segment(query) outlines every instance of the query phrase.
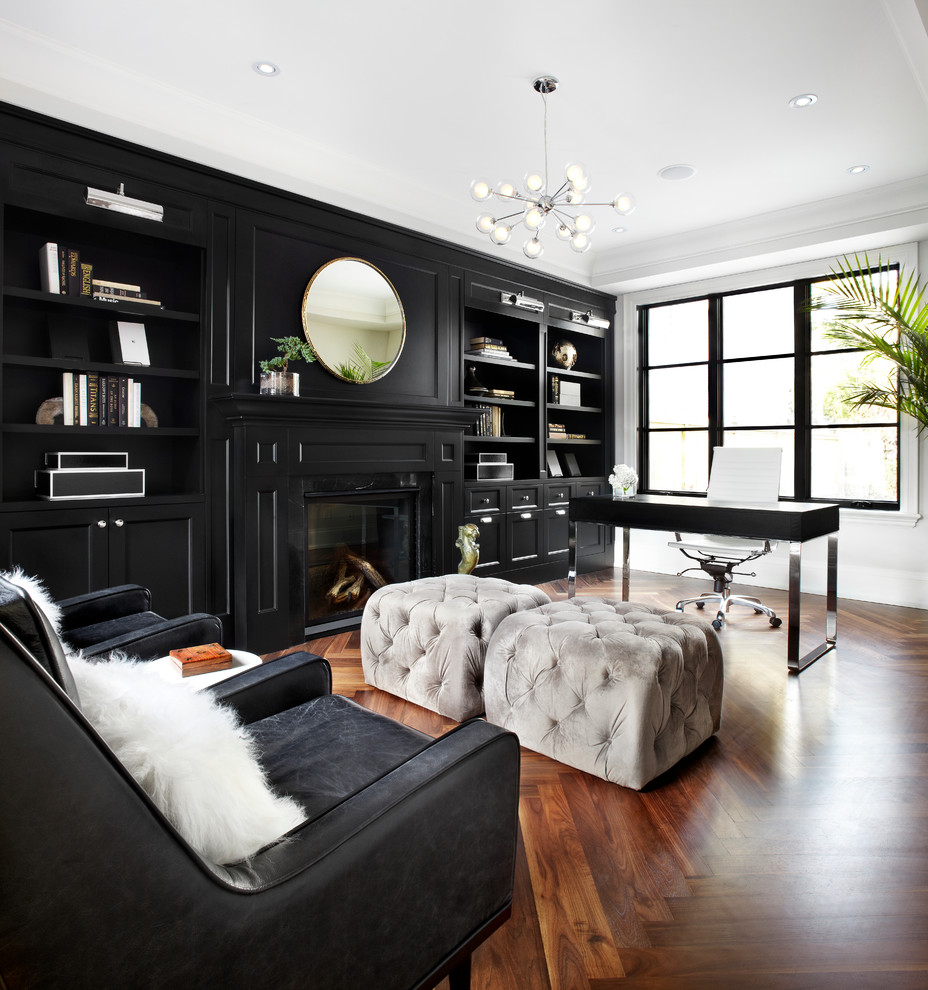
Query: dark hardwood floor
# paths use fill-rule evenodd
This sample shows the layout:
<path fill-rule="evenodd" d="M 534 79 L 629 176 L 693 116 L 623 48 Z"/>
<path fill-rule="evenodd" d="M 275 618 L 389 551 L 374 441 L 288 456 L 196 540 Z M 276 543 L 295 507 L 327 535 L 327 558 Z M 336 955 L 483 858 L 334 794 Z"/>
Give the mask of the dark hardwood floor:
<path fill-rule="evenodd" d="M 519 849 L 512 918 L 474 954 L 473 990 L 639 990 L 743 988 L 754 990 L 914 990 L 928 983 L 928 611 L 840 600 L 837 648 L 799 675 L 786 673 L 785 626 L 774 631 L 764 617 L 736 608 L 722 633 L 726 678 L 721 732 L 644 792 L 626 790 L 523 749 Z M 361 672 L 357 632 L 312 641 L 308 647 L 332 661 L 336 693 L 436 735 L 452 727 L 449 720 L 367 686 Z M 672 608 L 677 598 L 706 588 L 699 580 L 633 572 L 631 599 Z M 620 597 L 612 570 L 582 577 L 580 594 Z M 804 595 L 803 629 L 820 642 L 824 599 Z M 765 601 L 786 615 L 785 592 L 760 590 Z M 562 582 L 542 586 L 555 598 L 566 597 Z"/>

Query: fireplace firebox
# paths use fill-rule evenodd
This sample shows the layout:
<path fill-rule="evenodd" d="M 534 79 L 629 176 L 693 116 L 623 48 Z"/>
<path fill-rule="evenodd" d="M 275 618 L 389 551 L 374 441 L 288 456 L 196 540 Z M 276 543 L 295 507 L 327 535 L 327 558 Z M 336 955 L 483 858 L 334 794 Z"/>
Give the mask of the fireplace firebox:
<path fill-rule="evenodd" d="M 370 595 L 380 586 L 414 579 L 418 574 L 418 506 L 420 493 L 418 488 L 305 493 L 306 546 L 305 619 L 307 633 L 360 615 Z"/>

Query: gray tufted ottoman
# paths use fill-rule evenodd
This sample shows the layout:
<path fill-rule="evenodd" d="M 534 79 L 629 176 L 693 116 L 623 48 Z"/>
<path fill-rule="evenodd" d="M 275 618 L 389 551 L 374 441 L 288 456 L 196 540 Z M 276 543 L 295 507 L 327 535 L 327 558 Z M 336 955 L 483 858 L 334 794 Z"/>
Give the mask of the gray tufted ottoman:
<path fill-rule="evenodd" d="M 500 579 L 461 575 L 449 575 L 384 586 L 376 591 L 364 606 L 361 629 L 361 653 L 364 676 L 369 684 L 459 721 L 484 712 L 483 685 L 486 647 L 499 622 L 513 613 L 550 602 L 548 595 L 533 586 L 514 584 Z"/>
<path fill-rule="evenodd" d="M 517 733 L 523 746 L 620 785 L 638 789 L 668 769 L 712 735 L 719 728 L 723 685 L 723 665 L 719 638 L 709 623 L 674 611 L 658 611 L 642 605 L 606 599 L 581 598 L 549 604 L 502 621 L 488 646 L 484 686 L 487 720 Z"/>

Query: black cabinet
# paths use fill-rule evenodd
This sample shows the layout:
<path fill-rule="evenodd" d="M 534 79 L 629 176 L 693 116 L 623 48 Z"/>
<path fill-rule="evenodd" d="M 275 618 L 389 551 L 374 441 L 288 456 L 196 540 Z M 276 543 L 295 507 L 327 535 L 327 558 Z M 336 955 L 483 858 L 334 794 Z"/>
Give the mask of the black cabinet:
<path fill-rule="evenodd" d="M 151 589 L 155 610 L 169 618 L 204 609 L 206 599 L 204 558 L 202 554 L 204 503 L 181 502 L 176 504 L 107 506 L 102 503 L 84 507 L 0 513 L 0 544 L 4 566 L 19 564 L 25 572 L 42 578 L 54 597 L 63 598 L 122 583 L 139 583 Z"/>

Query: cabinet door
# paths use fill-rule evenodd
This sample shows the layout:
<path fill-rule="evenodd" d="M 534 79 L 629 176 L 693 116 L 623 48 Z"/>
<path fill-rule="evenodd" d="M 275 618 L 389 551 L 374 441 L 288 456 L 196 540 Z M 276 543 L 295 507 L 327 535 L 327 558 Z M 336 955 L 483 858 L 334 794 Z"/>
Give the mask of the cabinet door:
<path fill-rule="evenodd" d="M 507 514 L 507 524 L 509 547 L 509 561 L 516 566 L 525 566 L 542 560 L 544 551 L 542 513 L 538 510 L 529 510 L 525 511 L 514 511 Z"/>
<path fill-rule="evenodd" d="M 499 569 L 502 564 L 505 554 L 505 538 L 504 515 L 497 514 L 467 519 L 479 527 L 479 561 L 474 572 L 478 574 L 482 572 Z"/>
<path fill-rule="evenodd" d="M 567 507 L 557 507 L 546 510 L 544 515 L 545 531 L 545 543 L 549 560 L 567 554 L 568 550 L 569 529 L 568 512 Z"/>
<path fill-rule="evenodd" d="M 107 509 L 86 508 L 54 511 L 32 511 L 0 514 L 0 559 L 3 567 L 20 566 L 26 574 L 41 577 L 53 598 L 67 598 L 108 586 L 108 565 L 109 523 Z"/>
<path fill-rule="evenodd" d="M 153 609 L 168 618 L 204 610 L 206 602 L 202 504 L 183 503 L 178 505 L 134 506 L 110 509 L 108 522 L 109 538 L 109 584 L 136 583 L 151 589 Z"/>

